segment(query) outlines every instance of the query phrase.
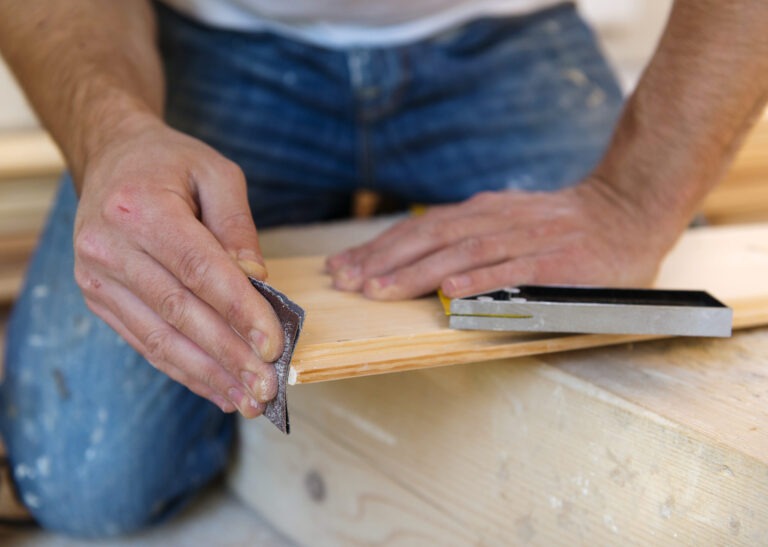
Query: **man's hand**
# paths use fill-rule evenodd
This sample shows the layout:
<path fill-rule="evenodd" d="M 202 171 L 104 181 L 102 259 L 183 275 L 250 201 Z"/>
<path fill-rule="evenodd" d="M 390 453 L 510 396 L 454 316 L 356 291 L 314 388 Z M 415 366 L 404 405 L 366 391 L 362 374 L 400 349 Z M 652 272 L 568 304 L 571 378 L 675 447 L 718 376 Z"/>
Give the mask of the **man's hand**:
<path fill-rule="evenodd" d="M 448 297 L 460 297 L 509 285 L 532 283 L 550 284 L 554 283 L 638 286 L 651 283 L 666 248 L 651 243 L 653 239 L 637 213 L 611 197 L 608 188 L 595 179 L 572 188 L 552 193 L 494 192 L 482 193 L 460 204 L 432 208 L 426 214 L 403 221 L 369 243 L 329 258 L 327 265 L 337 288 L 350 291 L 361 291 L 369 298 L 388 300 L 416 297 L 441 288 Z"/>
<path fill-rule="evenodd" d="M 260 255 L 255 227 L 247 203 L 246 184 L 239 168 L 202 143 L 168 128 L 152 117 L 120 129 L 86 164 L 75 228 L 76 277 L 90 309 L 102 318 L 157 368 L 229 413 L 237 408 L 245 417 L 257 417 L 276 393 L 277 383 L 273 362 L 282 352 L 282 329 L 270 305 L 253 288 L 244 273 L 263 279 L 266 275 Z"/>
<path fill-rule="evenodd" d="M 370 243 L 328 259 L 328 266 L 337 288 L 362 292 L 373 299 L 412 298 L 441 286 L 447 295 L 456 297 L 504 286 L 525 283 L 558 283 L 616 285 L 636 285 L 651 282 L 660 260 L 689 222 L 703 198 L 721 177 L 750 126 L 760 115 L 768 99 L 768 3 L 763 0 L 676 0 L 658 48 L 626 105 L 608 149 L 589 180 L 571 189 L 549 194 L 500 193 L 483 194 L 457 206 L 437 207 L 422 217 L 403 222 Z"/>

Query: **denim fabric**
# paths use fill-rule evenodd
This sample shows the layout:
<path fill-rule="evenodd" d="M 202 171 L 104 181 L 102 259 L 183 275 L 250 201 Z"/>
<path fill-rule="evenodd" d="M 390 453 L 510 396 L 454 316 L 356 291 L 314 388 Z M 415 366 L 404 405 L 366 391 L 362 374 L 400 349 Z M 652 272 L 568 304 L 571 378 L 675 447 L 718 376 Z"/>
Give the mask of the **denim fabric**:
<path fill-rule="evenodd" d="M 621 103 L 619 90 L 589 31 L 569 4 L 526 17 L 479 20 L 424 41 L 394 48 L 327 50 L 267 33 L 242 33 L 206 28 L 159 6 L 160 42 L 168 79 L 167 117 L 170 124 L 204 140 L 241 165 L 248 179 L 250 203 L 258 226 L 335 219 L 348 214 L 351 195 L 358 188 L 373 188 L 405 204 L 461 200 L 480 190 L 511 188 L 549 190 L 576 182 L 590 170 L 604 148 Z M 233 419 L 155 370 L 87 309 L 73 278 L 72 231 L 77 201 L 70 181 L 65 178 L 10 321 L 5 359 L 5 380 L 0 390 L 0 427 L 23 499 L 44 527 L 75 535 L 97 537 L 128 532 L 168 517 L 225 466 L 233 432 Z"/>
<path fill-rule="evenodd" d="M 465 200 L 479 190 L 523 189 L 552 190 L 580 181 L 596 163 L 611 132 L 621 104 L 621 95 L 613 75 L 597 47 L 594 36 L 569 3 L 526 17 L 479 20 L 427 40 L 399 47 L 341 51 L 317 48 L 268 33 L 236 33 L 206 28 L 160 7 L 163 24 L 160 38 L 168 81 L 168 119 L 172 125 L 203 140 L 239 164 L 247 176 L 252 210 L 258 226 L 324 220 L 348 215 L 351 195 L 359 188 L 373 189 L 407 204 Z"/>

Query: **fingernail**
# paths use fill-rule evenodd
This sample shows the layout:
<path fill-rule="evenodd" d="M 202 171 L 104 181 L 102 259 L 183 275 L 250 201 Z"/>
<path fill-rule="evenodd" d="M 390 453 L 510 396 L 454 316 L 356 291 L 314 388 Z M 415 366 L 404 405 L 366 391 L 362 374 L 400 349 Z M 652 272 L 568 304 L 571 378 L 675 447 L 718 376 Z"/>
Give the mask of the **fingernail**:
<path fill-rule="evenodd" d="M 236 387 L 232 387 L 227 391 L 227 395 L 231 402 L 242 412 L 244 404 L 245 397 L 243 393 Z"/>
<path fill-rule="evenodd" d="M 255 412 L 255 415 L 252 417 L 255 417 L 263 414 L 266 409 L 266 405 L 263 403 L 251 399 L 250 398 L 249 403 L 251 407 Z"/>
<path fill-rule="evenodd" d="M 350 266 L 344 266 L 338 270 L 337 276 L 343 280 L 352 281 L 356 280 L 361 276 L 362 272 L 362 267 L 359 265 L 352 265 Z"/>
<path fill-rule="evenodd" d="M 335 255 L 328 258 L 327 265 L 328 269 L 333 270 L 338 269 L 348 263 L 351 257 L 351 253 L 347 251 Z"/>
<path fill-rule="evenodd" d="M 445 281 L 446 287 L 449 290 L 446 292 L 452 292 L 461 290 L 466 288 L 471 285 L 471 277 L 466 275 L 460 275 L 449 278 Z"/>
<path fill-rule="evenodd" d="M 374 278 L 370 280 L 371 288 L 376 291 L 384 289 L 391 286 L 395 284 L 395 275 L 387 275 L 380 277 Z"/>
<path fill-rule="evenodd" d="M 250 419 L 256 417 L 262 411 L 263 407 L 260 403 L 251 397 L 244 395 L 238 388 L 232 387 L 227 392 L 228 395 L 243 416 Z"/>
<path fill-rule="evenodd" d="M 262 400 L 261 392 L 261 388 L 262 384 L 261 379 L 252 372 L 245 370 L 240 373 L 241 380 L 246 388 L 250 393 L 254 399 L 258 400 Z"/>
<path fill-rule="evenodd" d="M 353 265 L 351 266 L 344 266 L 337 271 L 334 275 L 333 281 L 336 288 L 342 290 L 349 290 L 351 291 L 358 290 L 362 280 L 362 267 L 359 265 Z"/>
<path fill-rule="evenodd" d="M 215 395 L 210 398 L 213 403 L 221 409 L 225 413 L 229 413 L 236 409 L 231 403 L 222 397 Z"/>
<path fill-rule="evenodd" d="M 272 362 L 272 345 L 268 337 L 262 332 L 256 329 L 250 330 L 249 336 L 251 343 L 262 360 L 269 362 Z"/>
<path fill-rule="evenodd" d="M 267 271 L 265 267 L 261 264 L 253 260 L 242 259 L 238 259 L 238 264 L 242 271 L 247 275 L 262 281 L 266 280 L 267 276 Z"/>
<path fill-rule="evenodd" d="M 276 397 L 277 393 L 277 380 L 270 378 L 262 378 L 260 385 L 260 392 L 261 396 L 260 400 L 266 403 L 272 400 Z"/>

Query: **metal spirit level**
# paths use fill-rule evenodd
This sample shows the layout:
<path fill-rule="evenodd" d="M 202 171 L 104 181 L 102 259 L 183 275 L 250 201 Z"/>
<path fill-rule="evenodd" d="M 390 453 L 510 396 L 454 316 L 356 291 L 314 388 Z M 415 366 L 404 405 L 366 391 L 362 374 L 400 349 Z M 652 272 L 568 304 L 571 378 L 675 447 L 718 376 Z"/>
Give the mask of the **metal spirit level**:
<path fill-rule="evenodd" d="M 451 328 L 473 330 L 555 332 L 728 337 L 732 334 L 732 310 L 704 291 L 524 285 L 473 296 L 449 300 L 441 295 Z"/>

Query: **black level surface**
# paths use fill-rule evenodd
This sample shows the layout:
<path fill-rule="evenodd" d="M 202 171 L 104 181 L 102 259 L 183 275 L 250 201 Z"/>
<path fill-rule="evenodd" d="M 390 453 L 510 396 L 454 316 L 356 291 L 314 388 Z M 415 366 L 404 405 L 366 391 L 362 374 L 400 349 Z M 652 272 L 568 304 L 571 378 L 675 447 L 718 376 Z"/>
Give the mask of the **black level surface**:
<path fill-rule="evenodd" d="M 523 285 L 515 288 L 520 292 L 510 292 L 503 290 L 496 291 L 464 299 L 466 300 L 476 299 L 480 296 L 492 297 L 495 301 L 507 301 L 511 299 L 524 299 L 529 302 L 550 302 L 598 304 L 665 306 L 696 307 L 727 307 L 706 292 L 702 291 L 647 289 L 601 288 L 556 286 Z"/>

